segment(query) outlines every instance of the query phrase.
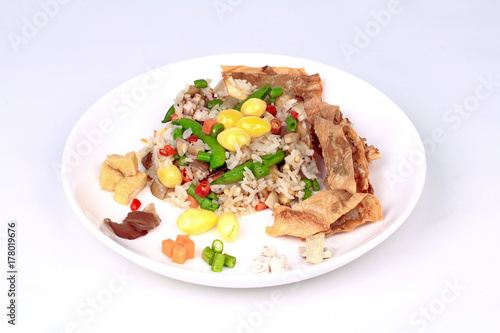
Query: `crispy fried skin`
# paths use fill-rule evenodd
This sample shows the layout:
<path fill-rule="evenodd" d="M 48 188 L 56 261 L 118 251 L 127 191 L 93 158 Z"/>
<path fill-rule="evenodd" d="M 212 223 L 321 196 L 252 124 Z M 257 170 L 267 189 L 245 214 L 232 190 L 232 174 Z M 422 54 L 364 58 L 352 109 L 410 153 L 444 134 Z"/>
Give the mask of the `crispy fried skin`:
<path fill-rule="evenodd" d="M 221 66 L 223 69 L 222 75 L 225 80 L 230 76 L 234 79 L 244 79 L 254 85 L 260 87 L 268 84 L 274 86 L 282 87 L 285 93 L 294 98 L 304 101 L 304 108 L 309 118 L 320 111 L 318 106 L 321 102 L 322 96 L 322 83 L 319 74 L 309 75 L 305 74 L 304 69 L 297 69 L 282 67 L 273 67 L 265 66 L 261 68 L 257 68 L 242 66 Z"/>
<path fill-rule="evenodd" d="M 274 211 L 275 221 L 272 227 L 266 227 L 266 233 L 273 237 L 275 236 L 288 235 L 302 238 L 306 238 L 319 232 L 329 232 L 330 228 L 330 224 L 326 221 L 310 213 L 296 210 L 294 210 L 286 206 L 280 205 L 276 206 Z"/>
<path fill-rule="evenodd" d="M 271 236 L 287 235 L 305 238 L 320 232 L 324 232 L 329 236 L 340 231 L 348 231 L 353 229 L 358 226 L 367 222 L 376 222 L 383 218 L 380 202 L 372 194 L 362 193 L 358 193 L 352 194 L 346 191 L 340 191 L 322 190 L 292 208 L 280 205 L 275 207 L 275 220 L 272 227 L 266 227 L 266 232 Z"/>

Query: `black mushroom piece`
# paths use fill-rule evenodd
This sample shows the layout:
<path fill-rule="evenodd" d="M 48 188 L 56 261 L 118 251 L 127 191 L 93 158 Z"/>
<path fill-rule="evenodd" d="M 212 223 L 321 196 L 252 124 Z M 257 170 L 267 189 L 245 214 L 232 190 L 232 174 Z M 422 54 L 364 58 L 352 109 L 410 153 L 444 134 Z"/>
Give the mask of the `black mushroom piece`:
<path fill-rule="evenodd" d="M 145 169 L 148 170 L 152 165 L 152 152 L 150 151 L 146 156 L 142 158 L 141 162 Z"/>
<path fill-rule="evenodd" d="M 206 162 L 195 159 L 191 162 L 189 164 L 190 167 L 193 168 L 198 169 L 204 172 L 209 170 L 210 164 Z"/>
<path fill-rule="evenodd" d="M 129 212 L 127 216 L 122 223 L 116 223 L 107 218 L 102 221 L 109 226 L 118 237 L 131 240 L 146 235 L 149 231 L 158 226 L 161 221 L 158 215 L 153 202 L 144 208 L 143 211 L 135 211 Z"/>
<path fill-rule="evenodd" d="M 149 232 L 145 230 L 139 230 L 137 229 L 129 223 L 123 222 L 125 223 L 119 223 L 111 221 L 109 218 L 104 218 L 103 222 L 110 227 L 116 235 L 117 236 L 121 238 L 132 240 L 145 235 Z"/>

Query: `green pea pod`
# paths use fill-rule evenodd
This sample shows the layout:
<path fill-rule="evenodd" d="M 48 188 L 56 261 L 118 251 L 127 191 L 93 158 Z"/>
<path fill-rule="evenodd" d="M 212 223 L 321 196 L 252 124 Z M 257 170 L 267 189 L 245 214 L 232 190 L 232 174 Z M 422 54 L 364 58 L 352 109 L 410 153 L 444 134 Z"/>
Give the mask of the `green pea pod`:
<path fill-rule="evenodd" d="M 248 161 L 243 164 L 237 167 L 236 167 L 230 171 L 223 174 L 218 178 L 210 183 L 210 185 L 230 184 L 233 183 L 240 181 L 244 178 L 243 174 L 245 167 L 251 169 L 253 163 L 252 161 Z"/>
<path fill-rule="evenodd" d="M 176 138 L 182 138 L 183 132 L 182 128 L 175 128 L 173 131 L 173 139 L 176 140 L 178 139 Z"/>
<path fill-rule="evenodd" d="M 225 129 L 223 124 L 219 123 L 212 125 L 211 134 L 211 136 L 216 138 L 218 134 L 224 130 Z"/>
<path fill-rule="evenodd" d="M 243 103 L 252 98 L 258 98 L 264 100 L 267 96 L 271 90 L 271 86 L 270 85 L 266 85 L 260 88 L 249 96 L 242 102 L 238 104 L 234 107 L 234 109 L 240 111 L 241 107 L 243 104 Z"/>
<path fill-rule="evenodd" d="M 269 172 L 269 166 L 274 165 L 279 163 L 283 160 L 285 156 L 285 152 L 279 149 L 276 154 L 265 155 L 261 157 L 263 161 L 262 163 L 258 162 L 254 164 L 252 161 L 248 161 L 241 165 L 235 168 L 230 171 L 223 174 L 218 178 L 210 183 L 210 185 L 231 184 L 243 180 L 244 176 L 243 174 L 245 167 L 251 170 L 257 178 L 266 176 Z M 259 173 L 260 177 L 256 176 L 256 169 L 258 169 L 257 173 Z M 267 173 L 265 172 L 267 167 Z"/>
<path fill-rule="evenodd" d="M 187 118 L 180 119 L 176 119 L 172 121 L 173 124 L 182 126 L 184 130 L 191 129 L 194 135 L 195 135 L 205 143 L 209 145 L 212 155 L 210 161 L 210 171 L 225 164 L 225 154 L 226 150 L 218 143 L 216 138 L 213 137 L 202 132 L 202 125 L 195 121 Z"/>
<path fill-rule="evenodd" d="M 175 113 L 175 109 L 174 105 L 172 105 L 167 112 L 163 120 L 162 119 L 162 123 L 166 123 L 172 120 L 171 119 L 171 118 L 174 113 Z"/>
<path fill-rule="evenodd" d="M 252 167 L 252 171 L 254 174 L 256 178 L 262 178 L 266 176 L 270 173 L 269 167 L 266 162 L 266 161 L 261 162 L 263 163 L 253 163 Z"/>

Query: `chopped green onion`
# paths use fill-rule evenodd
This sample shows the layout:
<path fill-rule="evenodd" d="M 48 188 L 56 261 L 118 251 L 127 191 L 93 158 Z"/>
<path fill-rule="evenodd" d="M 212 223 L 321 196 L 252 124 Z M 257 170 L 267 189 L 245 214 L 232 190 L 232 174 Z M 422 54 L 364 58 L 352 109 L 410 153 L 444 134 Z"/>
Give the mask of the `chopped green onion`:
<path fill-rule="evenodd" d="M 210 162 L 211 158 L 212 155 L 209 153 L 201 151 L 198 151 L 197 159 L 201 161 L 208 162 Z"/>
<path fill-rule="evenodd" d="M 187 159 L 187 156 L 185 155 L 179 158 L 179 164 L 180 166 L 184 166 L 188 165 L 188 163 L 184 161 Z"/>
<path fill-rule="evenodd" d="M 198 79 L 200 80 L 195 80 L 194 83 L 195 87 L 198 88 L 206 88 L 208 85 L 207 81 L 203 79 Z"/>
<path fill-rule="evenodd" d="M 303 200 L 304 200 L 312 196 L 312 191 L 309 189 L 304 189 L 304 195 Z"/>
<path fill-rule="evenodd" d="M 211 266 L 211 270 L 215 272 L 221 272 L 225 262 L 225 255 L 221 253 L 215 253 L 215 255 Z"/>
<path fill-rule="evenodd" d="M 216 136 L 225 129 L 224 125 L 220 123 L 217 123 L 212 126 L 211 132 L 211 136 L 214 137 L 218 137 Z"/>
<path fill-rule="evenodd" d="M 283 93 L 283 89 L 280 87 L 272 87 L 271 89 L 270 96 L 271 98 L 275 98 L 281 96 Z"/>
<path fill-rule="evenodd" d="M 320 191 L 320 186 L 317 180 L 315 178 L 312 183 L 313 190 L 316 191 Z"/>
<path fill-rule="evenodd" d="M 217 100 L 208 101 L 207 103 L 207 107 L 210 109 L 212 109 L 214 106 L 223 104 L 223 101 L 219 99 L 215 99 Z"/>
<path fill-rule="evenodd" d="M 212 250 L 217 253 L 222 253 L 224 246 L 222 241 L 218 239 L 215 239 L 212 244 Z"/>
<path fill-rule="evenodd" d="M 178 160 L 180 158 L 179 154 L 174 154 L 173 156 L 175 160 Z"/>
<path fill-rule="evenodd" d="M 307 189 L 311 189 L 311 188 L 313 185 L 311 181 L 307 179 L 301 179 L 301 181 L 305 183 L 305 188 Z"/>
<path fill-rule="evenodd" d="M 216 200 L 218 199 L 216 194 L 214 192 L 210 192 L 207 197 L 208 198 L 212 200 Z"/>
<path fill-rule="evenodd" d="M 167 112 L 163 120 L 162 119 L 162 123 L 165 123 L 171 121 L 171 119 L 172 115 L 176 112 L 175 111 L 174 105 L 172 105 Z"/>
<path fill-rule="evenodd" d="M 233 256 L 227 254 L 223 254 L 225 255 L 225 260 L 224 265 L 230 268 L 233 268 L 235 266 L 236 262 L 236 258 Z"/>
<path fill-rule="evenodd" d="M 268 102 L 270 102 L 267 104 L 273 104 L 277 101 L 276 100 L 275 98 L 269 98 Z"/>
<path fill-rule="evenodd" d="M 176 127 L 173 131 L 173 139 L 176 140 L 178 139 L 176 138 L 182 138 L 183 133 L 183 129 L 180 127 Z"/>
<path fill-rule="evenodd" d="M 209 246 L 208 246 L 203 250 L 201 255 L 203 260 L 208 264 L 211 265 L 213 261 L 215 254 Z"/>
<path fill-rule="evenodd" d="M 296 131 L 295 130 L 297 126 L 297 121 L 291 116 L 286 117 L 287 129 L 290 132 Z"/>

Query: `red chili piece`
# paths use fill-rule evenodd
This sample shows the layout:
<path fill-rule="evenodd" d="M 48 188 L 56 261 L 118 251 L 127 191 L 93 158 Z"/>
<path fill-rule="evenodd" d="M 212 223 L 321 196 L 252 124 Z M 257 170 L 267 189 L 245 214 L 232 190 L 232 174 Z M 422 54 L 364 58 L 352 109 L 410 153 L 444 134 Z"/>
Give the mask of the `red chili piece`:
<path fill-rule="evenodd" d="M 274 118 L 276 119 L 272 119 L 270 123 L 271 125 L 271 130 L 270 130 L 272 134 L 280 134 L 281 129 L 282 125 L 279 119 Z"/>
<path fill-rule="evenodd" d="M 141 206 L 141 202 L 136 198 L 135 197 L 132 201 L 131 206 L 130 204 L 130 209 L 133 211 L 137 211 L 140 207 Z"/>
<path fill-rule="evenodd" d="M 159 153 L 164 156 L 169 156 L 177 154 L 176 150 L 169 145 L 165 145 L 164 148 L 159 150 Z"/>
<path fill-rule="evenodd" d="M 186 168 L 182 169 L 181 174 L 181 175 L 184 182 L 188 182 L 192 180 L 187 174 L 187 170 Z"/>
<path fill-rule="evenodd" d="M 193 135 L 189 136 L 186 140 L 187 142 L 192 143 L 197 142 L 198 138 L 196 135 Z"/>
<path fill-rule="evenodd" d="M 194 191 L 196 195 L 197 195 L 200 197 L 207 197 L 211 190 L 208 181 L 202 181 L 195 189 Z"/>
<path fill-rule="evenodd" d="M 298 113 L 295 111 L 291 111 L 291 115 L 293 119 L 296 119 L 298 117 Z"/>
<path fill-rule="evenodd" d="M 277 112 L 277 110 L 275 106 L 270 104 L 268 106 L 267 104 L 266 111 L 270 113 L 274 116 L 276 116 Z"/>

